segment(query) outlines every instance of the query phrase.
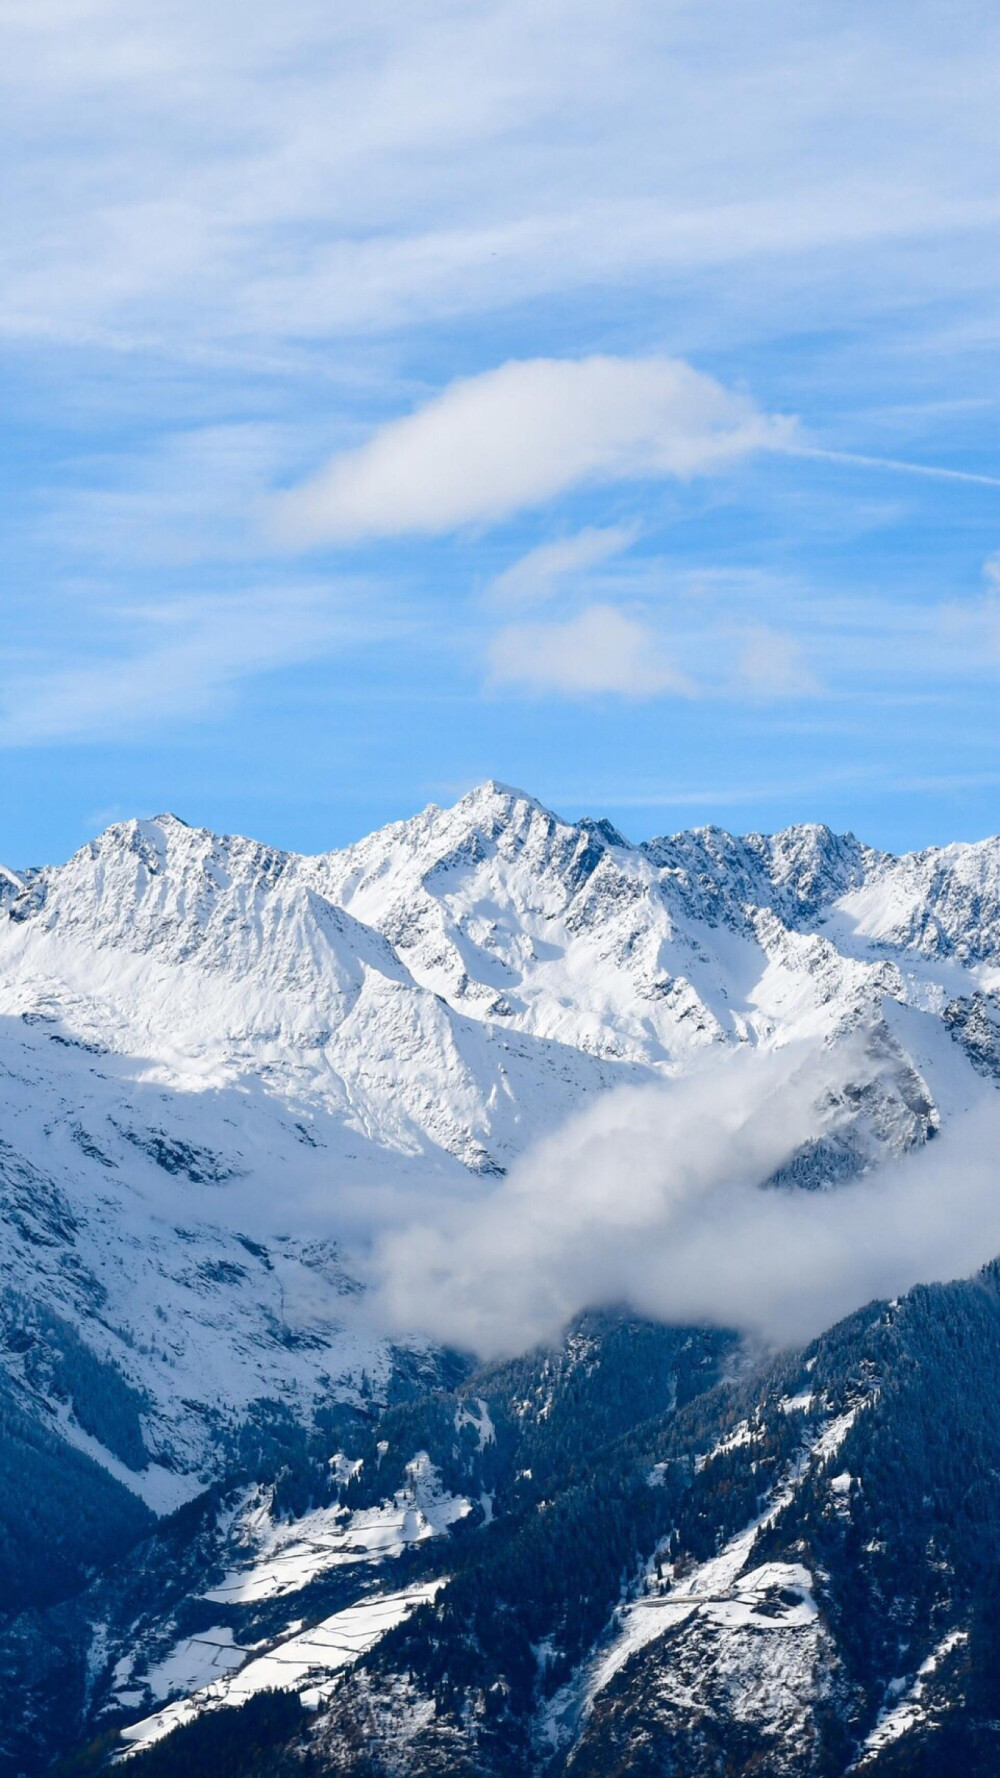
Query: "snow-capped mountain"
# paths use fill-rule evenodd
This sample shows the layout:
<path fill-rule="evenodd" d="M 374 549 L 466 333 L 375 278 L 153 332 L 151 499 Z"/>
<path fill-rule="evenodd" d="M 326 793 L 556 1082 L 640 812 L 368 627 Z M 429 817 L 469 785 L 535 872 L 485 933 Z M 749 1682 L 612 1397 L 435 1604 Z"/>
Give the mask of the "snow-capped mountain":
<path fill-rule="evenodd" d="M 61 866 L 0 872 L 0 1121 L 3 1473 L 9 1483 L 0 1520 L 25 1671 L 48 1676 L 14 1736 L 20 1762 L 52 1700 L 50 1617 L 61 1611 L 79 1687 L 62 1718 L 88 1728 L 127 1719 L 158 1717 L 217 1679 L 232 1706 L 249 1654 L 306 1634 L 286 1660 L 328 1674 L 309 1637 L 318 1623 L 331 1648 L 363 1650 L 434 1598 L 443 1574 L 414 1552 L 477 1533 L 519 1499 L 517 1473 L 492 1474 L 488 1390 L 451 1406 L 448 1436 L 413 1425 L 383 1459 L 375 1433 L 426 1391 L 455 1389 L 454 1361 L 419 1339 L 390 1341 L 372 1321 L 360 1281 L 366 1237 L 431 1197 L 438 1207 L 474 1198 L 584 1102 L 617 1085 L 680 1075 L 742 1046 L 824 1045 L 832 1061 L 812 1140 L 770 1184 L 829 1189 L 886 1156 L 917 1147 L 1000 1082 L 1000 840 L 893 857 L 816 825 L 739 838 L 711 828 L 631 845 L 605 821 L 563 822 L 525 794 L 489 782 L 446 811 L 435 807 L 344 849 L 309 858 L 189 827 L 174 816 L 116 824 Z M 664 1411 L 695 1386 L 672 1347 L 668 1385 L 644 1411 Z M 733 1609 L 754 1615 L 770 1585 L 733 1574 Z M 294 1584 L 273 1594 L 253 1591 L 288 1558 Z M 275 1502 L 279 1476 L 302 1472 L 304 1494 Z M 142 1584 L 114 1564 L 142 1544 Z M 563 1678 L 568 1722 L 585 1668 Z M 367 1425 L 375 1442 L 361 1458 L 342 1455 Z M 788 1614 L 812 1611 L 785 1574 Z M 400 1570 L 387 1591 L 379 1575 L 390 1558 Z"/>
<path fill-rule="evenodd" d="M 352 1317 L 353 1285 L 343 1246 L 418 1178 L 463 1193 L 477 1175 L 497 1173 L 588 1096 L 620 1082 L 679 1072 L 726 1046 L 863 1035 L 845 1054 L 844 1093 L 809 1164 L 817 1182 L 924 1139 L 979 1090 L 1000 1056 L 994 989 L 1000 984 L 1000 841 L 895 859 L 816 826 L 739 839 L 710 828 L 632 847 L 605 822 L 565 823 L 523 794 L 489 782 L 446 811 L 434 807 L 342 851 L 307 858 L 189 827 L 175 817 L 118 823 L 63 865 L 4 877 L 0 921 L 0 1054 L 3 1058 L 2 1138 L 13 1214 L 5 1261 L 8 1289 L 61 1315 L 147 1396 L 147 1445 L 153 1456 L 201 1474 L 221 1413 L 290 1389 L 305 1412 L 321 1378 L 377 1386 L 390 1360 L 384 1343 Z"/>

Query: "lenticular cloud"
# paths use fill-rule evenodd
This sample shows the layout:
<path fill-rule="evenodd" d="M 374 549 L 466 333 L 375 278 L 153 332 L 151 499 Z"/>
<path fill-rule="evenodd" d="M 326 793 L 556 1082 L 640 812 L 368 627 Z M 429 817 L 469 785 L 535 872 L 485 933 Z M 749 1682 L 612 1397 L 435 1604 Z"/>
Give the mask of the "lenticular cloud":
<path fill-rule="evenodd" d="M 444 1220 L 394 1231 L 379 1239 L 375 1258 L 379 1307 L 390 1323 L 493 1357 L 553 1336 L 579 1309 L 623 1303 L 655 1319 L 740 1326 L 781 1343 L 805 1339 L 875 1296 L 895 1294 L 917 1282 L 965 1275 L 1000 1251 L 1000 1108 L 988 1097 L 926 1150 L 826 1192 L 760 1188 L 817 1131 L 817 1108 L 834 1084 L 837 1052 L 735 1055 L 691 1079 L 610 1094 L 531 1151 L 490 1195 Z"/>
<path fill-rule="evenodd" d="M 795 435 L 794 421 L 762 414 L 751 401 L 681 361 L 658 357 L 640 360 L 595 356 L 580 360 L 539 359 L 510 362 L 482 374 L 455 382 L 413 414 L 386 423 L 360 448 L 340 454 L 307 483 L 278 499 L 274 514 L 277 533 L 291 547 L 409 533 L 437 534 L 468 524 L 497 521 L 551 499 L 582 483 L 645 477 L 687 477 L 711 472 L 755 450 L 787 446 Z"/>

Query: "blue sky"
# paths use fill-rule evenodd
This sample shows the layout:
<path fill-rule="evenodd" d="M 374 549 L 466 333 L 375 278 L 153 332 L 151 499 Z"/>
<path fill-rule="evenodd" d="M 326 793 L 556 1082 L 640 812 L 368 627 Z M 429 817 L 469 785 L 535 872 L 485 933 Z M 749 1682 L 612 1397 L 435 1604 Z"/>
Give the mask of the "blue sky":
<path fill-rule="evenodd" d="M 4 160 L 0 333 L 5 570 L 0 638 L 1 856 L 14 865 L 63 857 L 110 819 L 160 809 L 306 850 L 332 846 L 491 775 L 522 785 L 566 814 L 607 813 L 634 838 L 708 820 L 742 830 L 817 818 L 897 849 L 1000 829 L 1000 473 L 997 360 L 1000 277 L 1000 16 L 987 4 L 829 5 L 655 0 L 426 0 L 425 4 L 239 0 L 0 0 L 0 144 Z"/>

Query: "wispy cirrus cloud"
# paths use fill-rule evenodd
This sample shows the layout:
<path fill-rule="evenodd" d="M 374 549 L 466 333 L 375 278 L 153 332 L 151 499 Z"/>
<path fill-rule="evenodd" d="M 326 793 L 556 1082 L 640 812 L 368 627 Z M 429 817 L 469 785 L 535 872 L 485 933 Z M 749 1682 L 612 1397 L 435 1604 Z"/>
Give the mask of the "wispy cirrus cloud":
<path fill-rule="evenodd" d="M 132 0 L 9 0 L 0 11 L 3 156 L 9 172 L 31 150 L 31 178 L 6 182 L 8 256 L 0 287 L 0 327 L 50 338 L 156 340 L 180 354 L 205 341 L 320 337 L 487 311 L 561 292 L 770 261 L 767 282 L 748 281 L 736 300 L 765 307 L 796 261 L 837 254 L 844 288 L 873 296 L 887 271 L 878 249 L 917 242 L 907 273 L 926 291 L 948 285 L 953 267 L 935 249 L 941 235 L 975 237 L 996 228 L 998 208 L 988 170 L 998 53 L 995 14 L 974 2 L 957 34 L 927 0 L 902 15 L 768 4 L 750 15 L 733 0 L 697 9 L 630 0 L 624 5 L 494 0 L 473 9 L 438 0 L 419 8 L 292 0 L 280 9 L 222 0 L 154 8 Z M 989 268 L 969 240 L 960 250 L 966 279 L 991 289 Z M 792 277 L 799 304 L 825 300 L 820 285 Z"/>
<path fill-rule="evenodd" d="M 545 602 L 568 582 L 572 582 L 626 551 L 637 539 L 638 527 L 609 526 L 605 527 L 587 527 L 575 534 L 542 544 L 527 552 L 493 579 L 485 589 L 483 597 L 485 603 L 499 608 L 532 606 Z"/>
<path fill-rule="evenodd" d="M 75 646 L 35 666 L 31 657 L 0 663 L 0 746 L 20 747 L 69 741 L 130 740 L 171 722 L 198 719 L 230 709 L 238 689 L 250 678 L 341 652 L 392 628 L 371 616 L 359 620 L 357 589 L 281 586 L 231 595 L 177 599 L 138 609 L 102 611 L 104 636 L 95 635 L 89 647 Z"/>

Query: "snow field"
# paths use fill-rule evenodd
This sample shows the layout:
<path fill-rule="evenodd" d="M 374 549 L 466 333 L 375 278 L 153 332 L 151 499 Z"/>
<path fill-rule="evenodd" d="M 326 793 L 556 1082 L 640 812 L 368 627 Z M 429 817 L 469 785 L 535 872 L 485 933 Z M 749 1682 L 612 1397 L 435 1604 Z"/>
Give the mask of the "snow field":
<path fill-rule="evenodd" d="M 363 1600 L 278 1644 L 257 1657 L 224 1641 L 212 1642 L 200 1637 L 181 1644 L 156 1672 L 162 1684 L 191 1671 L 220 1673 L 187 1697 L 122 1731 L 123 1758 L 152 1744 L 209 1710 L 241 1705 L 258 1692 L 276 1689 L 297 1691 L 305 1708 L 313 1708 L 326 1696 L 340 1671 L 371 1649 L 382 1636 L 422 1604 L 431 1602 L 446 1581 L 438 1580 L 426 1585 Z"/>

